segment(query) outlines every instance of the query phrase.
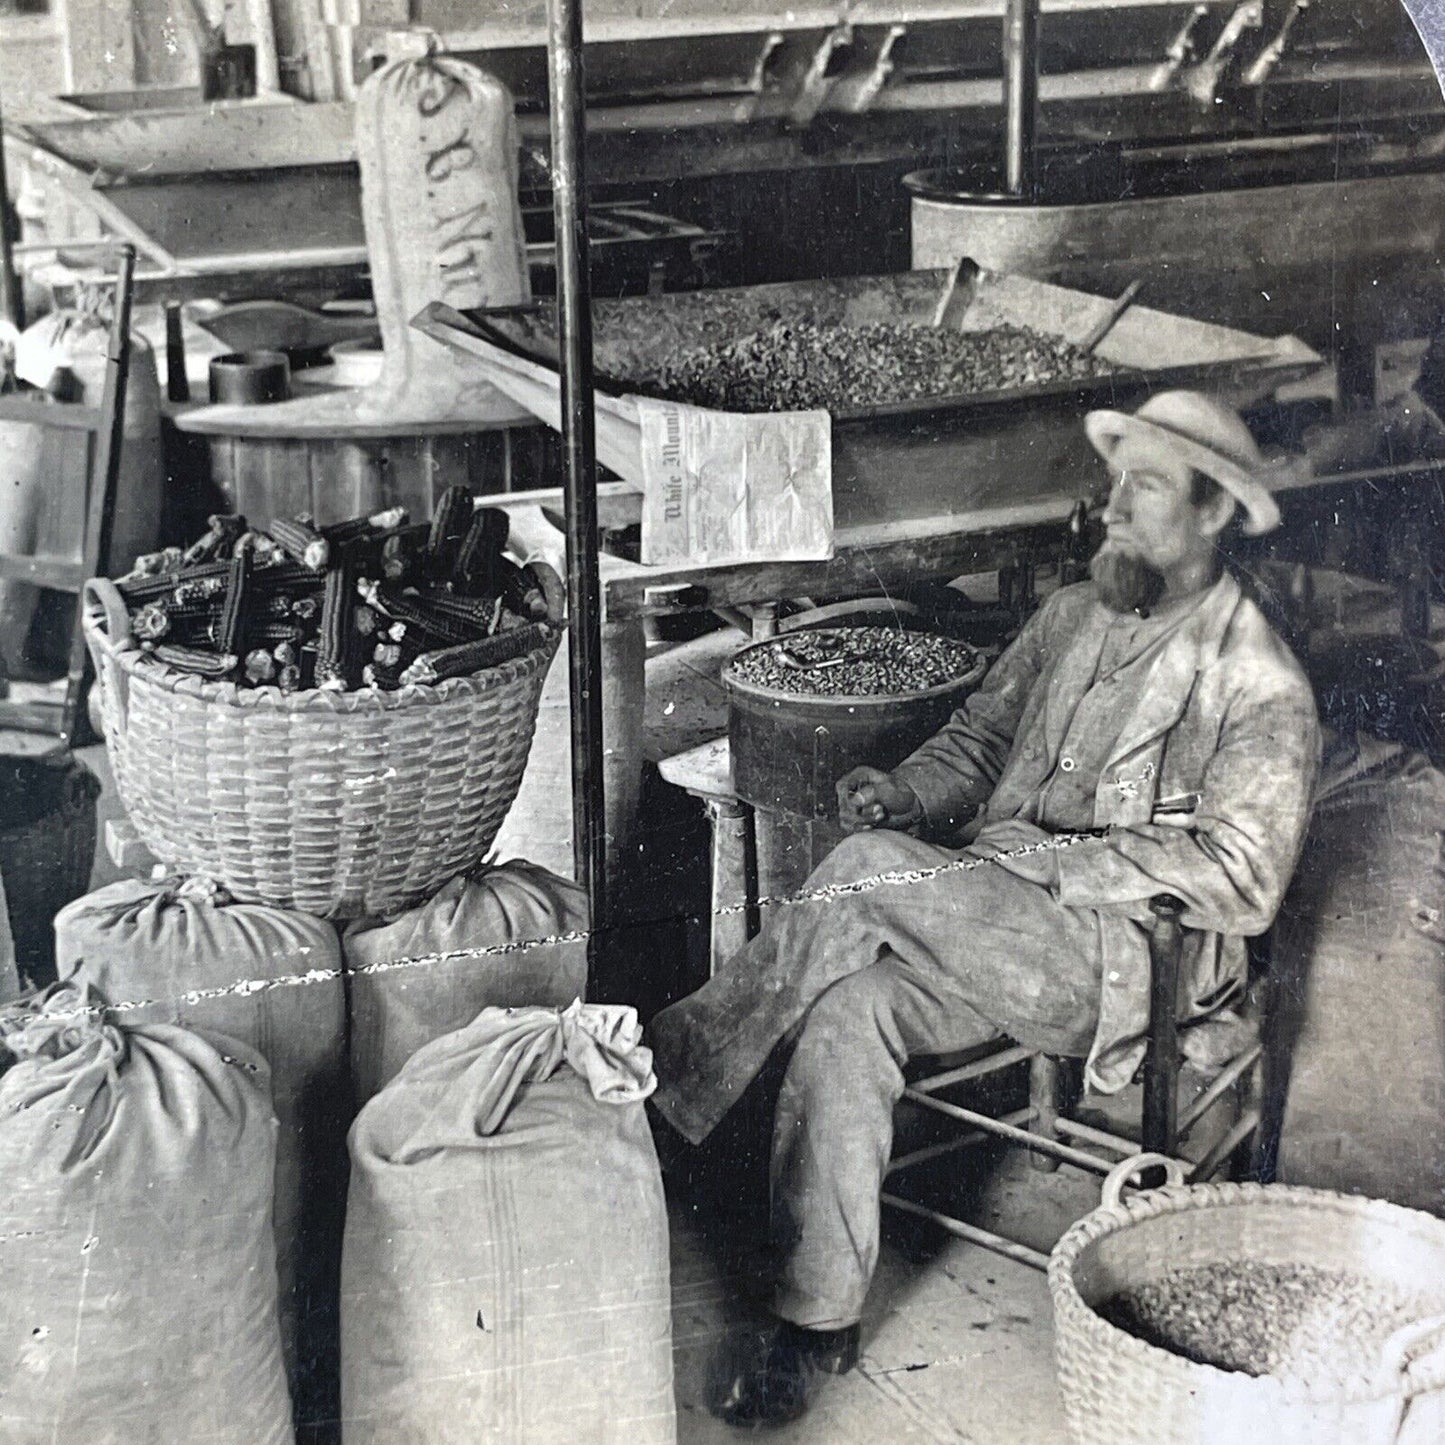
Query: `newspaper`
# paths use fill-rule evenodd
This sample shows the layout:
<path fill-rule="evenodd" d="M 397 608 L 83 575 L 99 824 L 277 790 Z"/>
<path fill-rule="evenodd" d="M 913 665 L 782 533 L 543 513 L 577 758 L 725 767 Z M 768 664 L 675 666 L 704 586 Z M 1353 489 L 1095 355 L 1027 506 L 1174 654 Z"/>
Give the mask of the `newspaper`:
<path fill-rule="evenodd" d="M 740 416 L 680 404 L 628 398 L 636 405 L 640 423 L 643 494 L 641 561 L 648 565 L 713 564 L 826 559 L 834 554 L 831 478 L 831 420 L 826 410 Z"/>

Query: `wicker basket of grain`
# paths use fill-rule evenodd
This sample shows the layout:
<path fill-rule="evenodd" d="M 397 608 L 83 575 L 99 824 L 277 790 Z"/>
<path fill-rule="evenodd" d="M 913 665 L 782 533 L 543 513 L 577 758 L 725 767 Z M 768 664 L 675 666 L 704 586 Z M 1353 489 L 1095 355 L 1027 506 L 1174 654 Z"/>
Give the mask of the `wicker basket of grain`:
<path fill-rule="evenodd" d="M 1056 1360 L 1066 1416 L 1075 1445 L 1227 1445 L 1256 1439 L 1271 1445 L 1423 1445 L 1445 1439 L 1445 1221 L 1379 1201 L 1302 1188 L 1234 1184 L 1173 1185 L 1120 1201 L 1119 1185 L 1138 1161 L 1126 1161 L 1106 1187 L 1104 1204 L 1069 1230 L 1053 1252 L 1049 1273 L 1056 1323 Z"/>
<path fill-rule="evenodd" d="M 539 626 L 535 644 L 520 656 L 476 674 L 387 692 L 372 688 L 343 693 L 239 688 L 234 683 L 209 681 L 168 667 L 134 644 L 125 603 L 112 583 L 98 578 L 87 584 L 84 627 L 98 677 L 107 747 L 122 801 L 147 848 L 177 872 L 213 876 L 237 898 L 337 918 L 383 914 L 416 903 L 484 857 L 516 796 L 531 746 L 543 682 L 561 635 L 557 625 Z"/>

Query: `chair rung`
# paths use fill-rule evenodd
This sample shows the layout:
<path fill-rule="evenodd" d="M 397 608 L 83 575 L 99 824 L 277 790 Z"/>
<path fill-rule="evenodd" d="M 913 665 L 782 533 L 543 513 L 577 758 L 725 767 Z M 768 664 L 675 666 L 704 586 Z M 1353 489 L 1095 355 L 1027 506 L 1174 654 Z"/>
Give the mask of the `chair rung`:
<path fill-rule="evenodd" d="M 1263 1048 L 1261 1044 L 1254 1044 L 1233 1059 L 1183 1114 L 1177 1124 L 1177 1134 L 1180 1139 L 1184 1139 L 1204 1115 L 1262 1056 Z"/>
<path fill-rule="evenodd" d="M 885 1177 L 921 1163 L 985 1143 L 993 1136 L 983 1130 L 977 1130 L 934 1145 L 927 1146 L 896 1157 L 891 1160 L 885 1172 Z M 1032 1108 L 1025 1107 L 1002 1116 L 1005 1122 L 1019 1124 L 1032 1117 Z"/>
<path fill-rule="evenodd" d="M 933 1222 L 958 1237 L 1040 1271 L 1048 1270 L 1049 1256 L 1016 1242 L 899 1197 L 886 1193 L 880 1196 L 882 1203 Z"/>
<path fill-rule="evenodd" d="M 1235 1124 L 1189 1172 L 1190 1183 L 1209 1179 L 1232 1153 L 1259 1127 L 1261 1118 L 1259 1110 L 1252 1109 L 1245 1112 Z"/>
<path fill-rule="evenodd" d="M 1060 1132 L 1098 1146 L 1116 1151 L 1124 1158 L 1140 1152 L 1139 1141 L 1108 1132 L 1060 1115 L 1055 1126 Z"/>
<path fill-rule="evenodd" d="M 1096 1156 L 975 1111 L 934 1098 L 911 1088 L 905 1091 L 904 1097 L 923 1106 L 1041 1153 L 1057 1158 L 1093 1173 L 1107 1175 L 1117 1161 Z"/>
<path fill-rule="evenodd" d="M 1012 1046 L 986 1057 L 919 1081 L 910 1087 L 919 1093 L 933 1093 L 956 1084 L 984 1077 L 1032 1058 L 1037 1051 L 1020 1046 Z"/>

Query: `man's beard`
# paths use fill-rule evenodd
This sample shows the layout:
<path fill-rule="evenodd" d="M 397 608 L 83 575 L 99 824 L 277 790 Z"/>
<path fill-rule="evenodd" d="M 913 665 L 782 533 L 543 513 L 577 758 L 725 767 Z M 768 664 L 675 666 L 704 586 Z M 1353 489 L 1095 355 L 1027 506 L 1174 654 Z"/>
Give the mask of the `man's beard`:
<path fill-rule="evenodd" d="M 1147 614 L 1158 603 L 1165 589 L 1166 580 L 1162 572 L 1141 558 L 1123 551 L 1106 542 L 1095 555 L 1090 566 L 1090 575 L 1095 582 L 1100 599 L 1109 609 L 1121 614 L 1136 611 Z"/>

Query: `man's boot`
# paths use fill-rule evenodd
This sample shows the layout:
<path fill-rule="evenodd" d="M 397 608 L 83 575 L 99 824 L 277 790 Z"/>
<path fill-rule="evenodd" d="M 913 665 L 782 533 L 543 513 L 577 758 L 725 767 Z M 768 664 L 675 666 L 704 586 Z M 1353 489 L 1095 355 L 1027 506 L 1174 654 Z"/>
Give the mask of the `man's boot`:
<path fill-rule="evenodd" d="M 782 1425 L 800 1418 L 809 1407 L 813 1387 L 819 1374 L 843 1375 L 856 1364 L 859 1351 L 859 1328 L 856 1324 L 839 1330 L 810 1330 L 782 1320 L 723 1386 L 713 1412 L 731 1426 L 756 1429 Z"/>

